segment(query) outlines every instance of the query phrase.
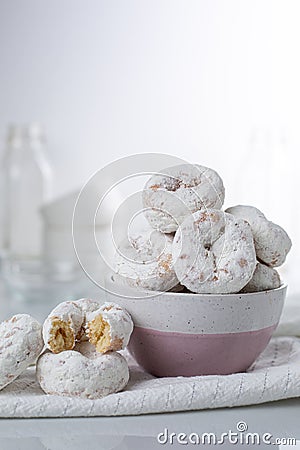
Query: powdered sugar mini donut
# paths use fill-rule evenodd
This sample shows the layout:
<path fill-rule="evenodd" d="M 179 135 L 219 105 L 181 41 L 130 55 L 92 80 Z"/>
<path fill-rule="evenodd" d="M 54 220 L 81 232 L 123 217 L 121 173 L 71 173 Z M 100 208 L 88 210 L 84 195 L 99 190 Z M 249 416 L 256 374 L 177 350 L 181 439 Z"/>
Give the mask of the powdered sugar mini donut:
<path fill-rule="evenodd" d="M 37 358 L 40 354 L 44 345 L 42 337 L 42 326 L 33 318 L 29 315 L 25 314 L 18 314 L 0 324 L 0 390 L 9 384 L 19 376 L 30 364 L 34 363 Z"/>
<path fill-rule="evenodd" d="M 174 268 L 180 283 L 184 285 L 191 291 L 197 293 L 231 293 L 238 292 L 251 280 L 256 264 L 256 258 L 254 244 L 251 229 L 248 223 L 231 215 L 218 210 L 211 210 L 205 212 L 199 211 L 186 218 L 177 231 L 174 238 L 173 249 Z"/>
<path fill-rule="evenodd" d="M 38 381 L 44 392 L 48 394 L 67 396 L 91 399 L 97 399 L 121 390 L 127 385 L 129 378 L 129 372 L 128 365 L 125 359 L 121 354 L 113 352 L 103 355 L 97 352 L 88 341 L 77 343 L 73 351 L 64 351 L 58 354 L 47 351 L 38 358 L 36 374 Z"/>
<path fill-rule="evenodd" d="M 105 353 L 109 351 L 116 351 L 124 349 L 128 344 L 133 328 L 133 323 L 131 318 L 127 311 L 117 304 L 111 303 L 105 303 L 97 310 L 87 314 L 87 320 L 86 333 L 91 344 L 95 345 L 97 351 L 101 353 Z"/>
<path fill-rule="evenodd" d="M 115 257 L 115 273 L 113 277 L 116 282 L 135 288 L 150 290 L 166 291 L 179 284 L 173 267 L 172 254 L 172 248 L 173 236 L 164 234 L 157 231 L 152 230 L 151 234 L 147 232 L 143 232 L 132 238 L 124 240 L 119 247 Z"/>
<path fill-rule="evenodd" d="M 66 350 L 70 350 L 74 348 L 76 340 L 78 340 L 82 337 L 85 315 L 80 306 L 76 302 L 68 301 L 59 304 L 49 315 L 45 321 L 43 327 L 43 335 L 45 346 L 54 353 L 58 353 Z"/>
<path fill-rule="evenodd" d="M 253 234 L 257 257 L 260 261 L 271 267 L 277 267 L 283 264 L 289 251 L 290 251 L 292 243 L 288 235 L 283 228 L 267 219 L 263 213 L 258 209 L 252 206 L 240 205 L 229 208 L 225 211 L 245 220 L 250 224 Z"/>
<path fill-rule="evenodd" d="M 145 215 L 151 226 L 165 233 L 174 232 L 187 215 L 191 213 L 209 208 L 219 209 L 223 206 L 225 192 L 222 180 L 218 174 L 213 170 L 204 166 L 189 164 L 183 164 L 163 169 L 161 174 L 156 174 L 152 176 L 146 184 L 143 193 L 143 205 L 145 209 Z"/>
<path fill-rule="evenodd" d="M 258 262 L 256 266 L 255 270 L 251 279 L 247 285 L 243 288 L 241 292 L 249 293 L 256 292 L 273 289 L 280 287 L 281 283 L 280 277 L 277 271 L 273 268 L 265 265 Z"/>

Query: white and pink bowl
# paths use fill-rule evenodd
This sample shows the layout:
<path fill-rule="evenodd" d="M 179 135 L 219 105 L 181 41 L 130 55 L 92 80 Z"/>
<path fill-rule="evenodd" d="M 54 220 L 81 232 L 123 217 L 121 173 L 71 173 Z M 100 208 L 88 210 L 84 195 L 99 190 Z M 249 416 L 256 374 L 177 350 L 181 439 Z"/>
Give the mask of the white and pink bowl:
<path fill-rule="evenodd" d="M 157 376 L 189 376 L 219 374 L 229 374 L 246 371 L 266 347 L 280 319 L 287 288 L 286 284 L 274 290 L 242 294 L 200 294 L 167 292 L 163 293 L 152 292 L 148 291 L 137 297 L 137 291 L 123 286 L 119 286 L 110 279 L 107 283 L 107 301 L 112 301 L 121 305 L 131 314 L 135 327 L 128 348 L 140 366 L 150 373 Z"/>

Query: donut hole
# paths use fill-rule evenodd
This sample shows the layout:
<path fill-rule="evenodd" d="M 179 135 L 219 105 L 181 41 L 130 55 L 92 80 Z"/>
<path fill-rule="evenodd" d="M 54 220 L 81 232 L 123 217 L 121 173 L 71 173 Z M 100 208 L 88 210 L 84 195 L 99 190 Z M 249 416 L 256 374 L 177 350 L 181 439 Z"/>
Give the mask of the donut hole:
<path fill-rule="evenodd" d="M 66 350 L 70 350 L 74 348 L 75 342 L 74 333 L 70 325 L 70 323 L 59 319 L 52 319 L 52 325 L 50 333 L 50 338 L 48 343 L 51 351 L 54 353 L 59 353 Z"/>
<path fill-rule="evenodd" d="M 108 322 L 103 319 L 102 315 L 97 315 L 93 320 L 88 323 L 88 334 L 89 342 L 95 346 L 97 352 L 104 353 L 114 350 L 111 340 L 110 335 L 110 326 Z"/>

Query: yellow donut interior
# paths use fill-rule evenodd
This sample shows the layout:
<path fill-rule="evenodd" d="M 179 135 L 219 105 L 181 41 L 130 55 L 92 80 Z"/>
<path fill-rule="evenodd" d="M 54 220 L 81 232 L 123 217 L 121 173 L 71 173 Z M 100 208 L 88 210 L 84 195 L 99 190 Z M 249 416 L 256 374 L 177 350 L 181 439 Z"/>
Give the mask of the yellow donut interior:
<path fill-rule="evenodd" d="M 54 353 L 59 353 L 63 351 L 73 349 L 75 344 L 75 340 L 74 333 L 69 322 L 64 321 L 58 318 L 52 318 L 52 325 L 50 333 L 50 338 L 48 343 L 50 350 Z"/>
<path fill-rule="evenodd" d="M 88 333 L 89 342 L 95 346 L 97 351 L 101 353 L 105 353 L 109 351 L 113 351 L 114 350 L 111 339 L 110 334 L 110 326 L 108 322 L 104 320 L 101 314 L 98 314 L 94 319 L 89 322 L 87 327 Z"/>

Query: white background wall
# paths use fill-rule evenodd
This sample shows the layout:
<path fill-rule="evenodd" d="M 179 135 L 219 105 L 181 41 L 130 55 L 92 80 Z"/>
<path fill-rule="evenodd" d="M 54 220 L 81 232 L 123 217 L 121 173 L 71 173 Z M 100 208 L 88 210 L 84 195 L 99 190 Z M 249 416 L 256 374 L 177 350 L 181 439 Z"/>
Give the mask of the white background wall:
<path fill-rule="evenodd" d="M 93 0 L 0 0 L 0 131 L 3 140 L 6 126 L 9 122 L 41 121 L 46 128 L 49 144 L 49 155 L 56 174 L 55 194 L 61 194 L 81 185 L 97 168 L 118 157 L 139 152 L 166 152 L 213 167 L 220 172 L 227 188 L 227 205 L 239 202 L 255 202 L 273 218 L 287 227 L 295 241 L 299 240 L 298 192 L 297 157 L 300 145 L 300 65 L 299 60 L 300 32 L 300 2 L 296 0 Z"/>

